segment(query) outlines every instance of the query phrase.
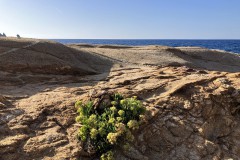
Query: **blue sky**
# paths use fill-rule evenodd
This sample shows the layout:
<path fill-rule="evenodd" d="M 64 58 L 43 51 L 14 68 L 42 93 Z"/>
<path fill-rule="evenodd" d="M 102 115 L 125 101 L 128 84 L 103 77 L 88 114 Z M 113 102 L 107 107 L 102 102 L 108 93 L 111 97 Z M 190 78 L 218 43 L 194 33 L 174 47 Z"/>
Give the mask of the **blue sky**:
<path fill-rule="evenodd" d="M 240 39 L 240 0 L 0 0 L 0 32 L 5 32 L 7 35 L 14 36 L 18 34 L 25 37 L 44 38 L 52 38 L 107 39 L 197 39 Z"/>

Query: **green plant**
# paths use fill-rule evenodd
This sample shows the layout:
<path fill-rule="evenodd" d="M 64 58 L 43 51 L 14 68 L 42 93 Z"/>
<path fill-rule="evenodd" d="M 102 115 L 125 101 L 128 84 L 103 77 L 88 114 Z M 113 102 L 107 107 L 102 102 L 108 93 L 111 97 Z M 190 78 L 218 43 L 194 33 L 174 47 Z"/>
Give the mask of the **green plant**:
<path fill-rule="evenodd" d="M 113 148 L 121 146 L 128 146 L 130 142 L 134 140 L 134 135 L 133 137 L 132 131 L 138 129 L 141 121 L 144 117 L 145 112 L 145 108 L 139 100 L 137 100 L 137 97 L 128 98 L 124 98 L 121 94 L 114 94 L 109 96 L 109 100 L 112 102 L 109 106 L 104 102 L 102 102 L 103 108 L 98 108 L 94 105 L 93 101 L 89 101 L 86 103 L 79 101 L 76 102 L 75 106 L 77 109 L 78 115 L 76 118 L 76 122 L 81 124 L 81 126 L 78 133 L 78 137 L 81 141 L 86 142 L 90 142 L 92 146 L 94 146 L 96 153 L 100 158 L 102 160 L 113 160 Z"/>

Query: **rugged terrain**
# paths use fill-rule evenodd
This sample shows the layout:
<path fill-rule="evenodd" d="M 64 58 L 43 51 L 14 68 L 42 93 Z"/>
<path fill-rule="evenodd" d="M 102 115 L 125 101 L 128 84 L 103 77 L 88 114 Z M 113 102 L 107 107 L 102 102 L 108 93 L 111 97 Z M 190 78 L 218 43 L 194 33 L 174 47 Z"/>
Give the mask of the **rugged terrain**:
<path fill-rule="evenodd" d="M 24 160 L 41 159 L 48 160 L 81 159 L 91 159 L 76 138 L 78 127 L 74 121 L 76 114 L 74 106 L 75 101 L 81 99 L 87 99 L 92 95 L 105 91 L 116 91 L 128 96 L 136 95 L 152 113 L 152 117 L 135 135 L 135 140 L 129 152 L 118 150 L 117 159 L 150 159 L 240 159 L 240 57 L 234 54 L 200 48 L 181 47 L 177 48 L 158 46 L 134 47 L 125 46 L 87 45 L 81 45 L 75 44 L 67 46 L 52 42 L 32 39 L 18 39 L 0 38 L 0 160 Z"/>

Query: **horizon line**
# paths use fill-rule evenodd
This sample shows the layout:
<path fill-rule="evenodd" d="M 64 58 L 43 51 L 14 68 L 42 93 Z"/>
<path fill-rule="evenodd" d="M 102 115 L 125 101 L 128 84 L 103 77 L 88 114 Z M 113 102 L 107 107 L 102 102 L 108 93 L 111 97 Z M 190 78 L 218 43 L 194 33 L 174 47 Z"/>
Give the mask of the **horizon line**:
<path fill-rule="evenodd" d="M 187 39 L 181 38 L 164 38 L 160 39 L 162 38 L 157 39 L 153 38 L 154 39 L 146 38 L 38 38 L 41 39 L 58 40 L 61 40 L 59 39 L 64 40 L 240 40 L 240 38 L 235 39 L 235 38 L 230 39 L 232 38 L 201 38 L 197 39 L 193 38 L 185 38 Z"/>

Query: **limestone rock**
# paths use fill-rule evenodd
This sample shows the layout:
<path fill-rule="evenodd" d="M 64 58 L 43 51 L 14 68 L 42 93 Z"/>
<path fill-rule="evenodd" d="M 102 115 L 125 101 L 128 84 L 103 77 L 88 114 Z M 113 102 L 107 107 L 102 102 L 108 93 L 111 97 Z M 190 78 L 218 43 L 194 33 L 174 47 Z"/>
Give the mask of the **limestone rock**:
<path fill-rule="evenodd" d="M 239 71 L 237 67 L 231 70 L 231 65 L 221 71 L 221 68 L 215 71 L 193 68 L 189 66 L 169 66 L 165 67 L 139 64 L 137 60 L 125 62 L 118 53 L 135 54 L 139 48 L 115 46 L 110 47 L 106 46 L 99 47 L 86 45 L 75 50 L 76 45 L 66 47 L 52 42 L 39 42 L 23 39 L 7 40 L 3 37 L 0 41 L 0 139 L 0 159 L 7 160 L 24 160 L 41 159 L 45 160 L 76 159 L 93 160 L 76 138 L 79 127 L 75 123 L 76 110 L 73 104 L 78 100 L 86 100 L 96 95 L 107 102 L 108 98 L 104 93 L 109 92 L 119 92 L 126 96 L 137 96 L 147 108 L 148 120 L 134 135 L 136 139 L 131 145 L 129 152 L 117 149 L 116 159 L 124 160 L 139 159 L 153 160 L 157 159 L 197 159 L 240 159 L 240 124 L 239 120 L 240 110 L 240 90 Z M 193 48 L 189 50 L 184 48 L 176 49 L 163 48 L 158 46 L 152 47 L 140 48 L 142 54 L 146 53 L 155 54 L 146 58 L 161 56 L 165 51 L 180 56 L 184 53 L 197 56 Z M 116 55 L 115 60 L 105 53 L 100 54 L 99 50 L 111 52 Z M 69 66 L 63 71 L 56 70 L 57 66 Z M 197 49 L 196 53 L 204 57 L 203 49 Z M 83 73 L 84 76 L 74 75 L 77 73 Z M 100 73 L 91 75 L 89 71 Z M 90 52 L 90 48 L 98 53 Z M 221 54 L 214 52 L 214 56 Z M 97 107 L 98 101 L 94 103 Z M 227 70 L 232 72 L 222 72 Z"/>
<path fill-rule="evenodd" d="M 18 72 L 32 73 L 45 74 L 72 75 L 89 75 L 101 73 L 109 70 L 112 64 L 112 63 L 105 58 L 82 51 L 78 51 L 72 48 L 70 48 L 59 43 L 52 42 L 48 41 L 38 40 L 14 39 L 9 38 L 5 39 L 0 39 L 0 67 L 0 71 L 15 73 Z M 1 48 L 4 48 L 2 52 Z"/>

